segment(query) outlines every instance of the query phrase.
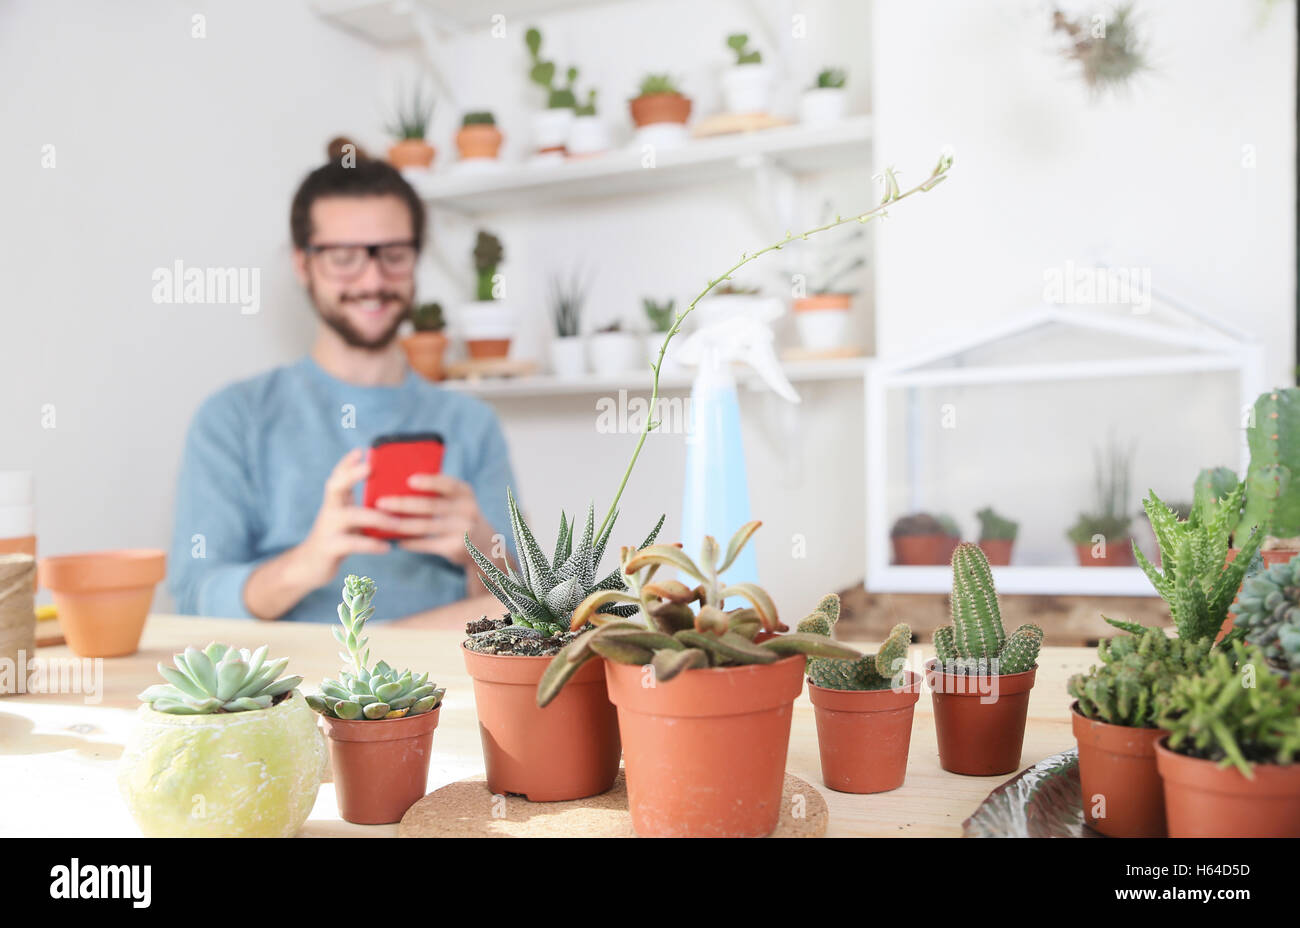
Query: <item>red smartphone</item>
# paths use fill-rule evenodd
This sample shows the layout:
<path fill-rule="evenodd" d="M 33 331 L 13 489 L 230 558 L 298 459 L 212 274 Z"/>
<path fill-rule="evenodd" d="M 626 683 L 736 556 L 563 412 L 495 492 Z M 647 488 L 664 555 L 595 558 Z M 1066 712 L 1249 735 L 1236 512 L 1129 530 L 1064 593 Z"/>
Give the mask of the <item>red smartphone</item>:
<path fill-rule="evenodd" d="M 370 471 L 365 487 L 363 503 L 372 509 L 380 498 L 395 496 L 436 496 L 436 493 L 415 490 L 409 486 L 409 478 L 415 474 L 440 474 L 444 451 L 444 443 L 441 435 L 434 433 L 411 433 L 380 436 L 373 441 L 368 456 Z M 390 540 L 409 537 L 398 533 L 365 527 L 363 534 L 374 538 Z"/>

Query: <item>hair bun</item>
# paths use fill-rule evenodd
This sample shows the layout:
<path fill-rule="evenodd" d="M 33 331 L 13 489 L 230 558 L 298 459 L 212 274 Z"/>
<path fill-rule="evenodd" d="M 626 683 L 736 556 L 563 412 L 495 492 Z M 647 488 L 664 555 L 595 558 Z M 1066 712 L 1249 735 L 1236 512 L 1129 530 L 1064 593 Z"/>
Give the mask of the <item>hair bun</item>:
<path fill-rule="evenodd" d="M 332 139 L 327 146 L 327 157 L 330 162 L 341 162 L 345 156 L 350 154 L 354 155 L 357 161 L 369 160 L 369 156 L 362 147 L 346 136 L 339 136 Z"/>

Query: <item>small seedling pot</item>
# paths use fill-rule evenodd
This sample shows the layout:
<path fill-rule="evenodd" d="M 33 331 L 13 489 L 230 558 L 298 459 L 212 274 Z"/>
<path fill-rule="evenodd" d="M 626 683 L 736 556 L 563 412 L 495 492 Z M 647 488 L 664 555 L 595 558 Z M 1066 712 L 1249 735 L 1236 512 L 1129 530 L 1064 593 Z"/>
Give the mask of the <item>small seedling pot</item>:
<path fill-rule="evenodd" d="M 391 146 L 388 152 L 388 160 L 391 165 L 400 170 L 414 169 L 419 170 L 427 170 L 432 166 L 436 153 L 436 149 L 425 141 L 416 139 L 404 139 Z"/>
<path fill-rule="evenodd" d="M 415 332 L 402 339 L 401 343 L 411 367 L 427 380 L 435 382 L 440 381 L 444 378 L 444 356 L 449 340 L 443 332 L 437 331 Z"/>
<path fill-rule="evenodd" d="M 43 558 L 39 563 L 39 584 L 51 592 L 69 648 L 79 657 L 104 658 L 124 656 L 136 653 L 157 583 L 165 576 L 165 553 L 159 550 L 142 549 L 111 551 Z"/>
<path fill-rule="evenodd" d="M 1003 775 L 1019 770 L 1030 692 L 1035 682 L 1036 667 L 1022 673 L 988 676 L 947 674 L 940 671 L 937 661 L 932 660 L 926 664 L 926 681 L 931 690 L 941 768 L 950 772 L 973 776 Z"/>
<path fill-rule="evenodd" d="M 659 684 L 648 667 L 604 661 L 610 696 L 617 709 L 623 743 L 629 804 L 634 830 L 642 837 L 763 837 L 774 831 L 779 819 L 793 705 L 802 688 L 806 660 L 801 654 L 769 664 L 690 670 Z"/>
<path fill-rule="evenodd" d="M 692 107 L 692 101 L 683 95 L 672 93 L 655 93 L 640 96 L 629 101 L 630 114 L 637 127 L 666 123 L 684 125 L 688 122 Z"/>
<path fill-rule="evenodd" d="M 1009 566 L 1011 562 L 1011 556 L 1014 543 L 1013 539 L 986 539 L 978 541 L 978 545 L 991 566 Z"/>
<path fill-rule="evenodd" d="M 1078 765 L 1084 816 L 1087 824 L 1107 836 L 1120 838 L 1166 837 L 1166 821 L 1163 783 L 1157 768 L 1155 744 L 1169 733 L 1159 729 L 1121 726 L 1087 718 L 1080 713 L 1077 702 L 1072 705 L 1071 720 L 1078 747 Z"/>
<path fill-rule="evenodd" d="M 1254 764 L 1252 780 L 1233 767 L 1222 768 L 1217 762 L 1183 755 L 1171 750 L 1165 738 L 1156 743 L 1156 760 L 1163 783 L 1169 838 L 1223 837 L 1232 838 L 1300 838 L 1300 765 Z"/>
<path fill-rule="evenodd" d="M 922 677 L 908 671 L 905 680 L 896 688 L 857 691 L 821 688 L 808 680 L 809 697 L 814 707 L 823 780 L 828 788 L 847 793 L 875 793 L 896 789 L 904 783 L 915 706 L 919 698 Z"/>
<path fill-rule="evenodd" d="M 617 714 L 608 696 L 602 660 L 587 661 L 546 708 L 537 707 L 537 686 L 552 656 L 483 655 L 462 646 L 461 651 L 473 682 L 488 788 L 494 794 L 517 794 L 535 802 L 575 800 L 607 792 L 613 785 L 618 772 L 621 750 Z"/>
<path fill-rule="evenodd" d="M 550 356 L 552 373 L 558 378 L 568 380 L 579 379 L 587 373 L 587 362 L 585 338 L 579 335 L 573 336 L 555 337 L 550 344 Z"/>
<path fill-rule="evenodd" d="M 431 711 L 397 719 L 365 720 L 343 720 L 320 715 L 319 723 L 328 740 L 338 807 L 341 817 L 356 824 L 384 824 L 398 822 L 409 807 L 425 795 L 430 761 L 433 732 L 439 723 L 440 705 Z"/>
<path fill-rule="evenodd" d="M 1098 556 L 1094 554 L 1092 544 L 1075 544 L 1078 565 L 1084 567 L 1123 567 L 1134 566 L 1135 562 L 1133 557 L 1131 539 L 1126 538 L 1107 543 L 1104 556 Z"/>

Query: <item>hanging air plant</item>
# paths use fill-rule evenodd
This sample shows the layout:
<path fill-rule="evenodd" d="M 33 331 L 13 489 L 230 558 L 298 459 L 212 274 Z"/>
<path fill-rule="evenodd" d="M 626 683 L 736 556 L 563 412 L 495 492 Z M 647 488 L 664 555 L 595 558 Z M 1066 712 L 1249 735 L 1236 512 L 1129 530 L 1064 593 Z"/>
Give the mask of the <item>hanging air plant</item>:
<path fill-rule="evenodd" d="M 1123 4 L 1111 11 L 1072 18 L 1058 8 L 1053 11 L 1053 31 L 1064 33 L 1068 40 L 1061 52 L 1066 58 L 1081 63 L 1084 81 L 1095 96 L 1122 87 L 1136 74 L 1148 68 L 1143 41 L 1133 24 L 1133 4 Z"/>

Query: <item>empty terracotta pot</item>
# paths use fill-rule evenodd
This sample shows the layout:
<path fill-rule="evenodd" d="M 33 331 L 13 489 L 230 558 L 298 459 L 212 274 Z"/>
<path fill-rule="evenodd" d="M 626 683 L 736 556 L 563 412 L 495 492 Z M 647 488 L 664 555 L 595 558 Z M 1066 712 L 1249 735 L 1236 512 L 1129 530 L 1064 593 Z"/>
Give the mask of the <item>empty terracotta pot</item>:
<path fill-rule="evenodd" d="M 427 169 L 431 167 L 436 154 L 436 149 L 425 141 L 416 139 L 404 139 L 391 146 L 388 152 L 388 161 L 395 167 L 399 169 Z"/>
<path fill-rule="evenodd" d="M 475 699 L 489 791 L 495 794 L 515 793 L 536 802 L 572 800 L 605 793 L 612 787 L 618 771 L 621 749 L 617 714 L 607 692 L 602 660 L 593 660 L 584 665 L 546 708 L 537 707 L 537 686 L 552 657 L 486 655 L 461 647 L 466 667 L 474 682 Z"/>
<path fill-rule="evenodd" d="M 1076 544 L 1076 553 L 1079 566 L 1090 567 L 1120 567 L 1131 566 L 1135 565 L 1131 544 L 1131 540 L 1126 538 L 1106 545 L 1105 556 L 1101 557 L 1094 556 L 1091 544 Z"/>
<path fill-rule="evenodd" d="M 763 837 L 774 831 L 779 819 L 793 703 L 802 689 L 805 658 L 800 654 L 769 664 L 690 670 L 660 684 L 641 666 L 604 661 L 611 701 L 617 706 L 632 824 L 641 837 Z"/>
<path fill-rule="evenodd" d="M 1009 566 L 1011 562 L 1011 556 L 1014 543 L 1013 539 L 987 539 L 978 541 L 978 546 L 985 555 L 988 562 L 991 566 Z"/>
<path fill-rule="evenodd" d="M 343 720 L 320 715 L 319 723 L 327 738 L 339 811 L 344 820 L 358 824 L 385 824 L 398 822 L 409 807 L 425 795 L 434 729 L 438 726 L 441 705 L 431 711 L 397 719 L 367 720 Z"/>
<path fill-rule="evenodd" d="M 434 382 L 440 381 L 444 378 L 443 367 L 444 356 L 448 343 L 448 338 L 443 332 L 437 331 L 417 332 L 402 339 L 401 343 L 411 367 L 424 378 Z"/>
<path fill-rule="evenodd" d="M 1159 729 L 1127 727 L 1090 719 L 1080 714 L 1077 701 L 1072 707 L 1072 728 L 1078 744 L 1079 774 L 1084 814 L 1087 824 L 1101 833 L 1118 838 L 1165 837 L 1166 822 L 1163 784 L 1156 763 L 1155 744 L 1168 733 Z"/>
<path fill-rule="evenodd" d="M 876 793 L 898 788 L 904 783 L 915 704 L 919 698 L 922 677 L 909 671 L 899 689 L 864 690 L 860 691 L 827 689 L 808 682 L 810 699 L 814 706 L 823 779 L 826 786 L 837 791 L 852 793 Z"/>
<path fill-rule="evenodd" d="M 945 674 L 939 671 L 936 660 L 926 664 L 926 684 L 931 688 L 941 768 L 950 772 L 975 776 L 991 776 L 1014 772 L 1019 769 L 1030 693 L 1035 681 L 1036 667 L 1021 673 L 990 676 Z"/>
<path fill-rule="evenodd" d="M 1163 781 L 1169 838 L 1217 837 L 1240 838 L 1300 838 L 1300 762 L 1289 765 L 1256 764 L 1253 769 L 1254 779 L 1248 779 L 1234 767 L 1221 768 L 1216 762 L 1182 755 L 1169 749 L 1166 738 L 1156 744 L 1156 761 Z"/>
<path fill-rule="evenodd" d="M 459 155 L 462 160 L 475 159 L 493 159 L 497 158 L 503 139 L 503 134 L 495 125 L 473 124 L 461 128 L 457 133 L 455 139 Z"/>
<path fill-rule="evenodd" d="M 895 564 L 912 566 L 927 565 L 941 565 L 949 563 L 951 552 L 954 546 L 950 537 L 941 534 L 909 535 L 891 537 Z"/>
<path fill-rule="evenodd" d="M 637 127 L 659 123 L 675 123 L 684 124 L 688 122 L 692 106 L 691 100 L 683 95 L 671 93 L 657 93 L 642 95 L 629 101 L 631 117 Z"/>
<path fill-rule="evenodd" d="M 165 553 L 159 550 L 139 549 L 48 557 L 39 562 L 39 585 L 51 591 L 68 647 L 78 656 L 96 658 L 118 657 L 135 653 L 151 606 L 155 586 L 165 576 Z"/>

